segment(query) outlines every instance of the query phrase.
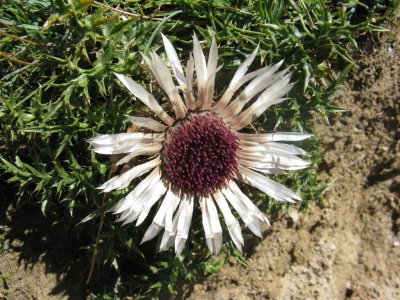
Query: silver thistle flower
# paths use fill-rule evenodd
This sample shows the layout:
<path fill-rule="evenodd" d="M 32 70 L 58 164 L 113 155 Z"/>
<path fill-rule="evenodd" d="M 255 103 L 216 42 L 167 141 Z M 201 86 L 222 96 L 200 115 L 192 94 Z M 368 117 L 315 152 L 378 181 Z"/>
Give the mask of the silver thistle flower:
<path fill-rule="evenodd" d="M 95 152 L 103 154 L 126 154 L 116 165 L 121 165 L 140 155 L 149 156 L 151 160 L 136 166 L 121 175 L 112 178 L 99 187 L 104 192 L 127 188 L 133 179 L 150 172 L 130 193 L 110 210 L 120 216 L 118 220 L 126 224 L 135 221 L 137 227 L 144 221 L 155 204 L 162 201 L 152 222 L 144 236 L 142 242 L 152 239 L 164 228 L 159 250 L 164 250 L 175 244 L 176 256 L 181 253 L 188 237 L 194 205 L 199 204 L 202 214 L 202 220 L 208 249 L 215 255 L 222 248 L 222 229 L 218 215 L 218 207 L 222 214 L 232 240 L 240 252 L 244 243 L 239 222 L 232 214 L 231 207 L 236 211 L 245 224 L 255 235 L 262 237 L 261 223 L 269 224 L 268 219 L 240 189 L 235 182 L 237 180 L 257 188 L 275 200 L 291 202 L 301 199 L 298 194 L 263 175 L 280 173 L 285 170 L 296 170 L 306 168 L 310 163 L 298 158 L 306 152 L 296 146 L 277 142 L 298 141 L 308 138 L 311 134 L 283 132 L 260 134 L 251 134 L 238 132 L 260 116 L 272 105 L 284 101 L 283 96 L 293 87 L 286 69 L 278 72 L 282 62 L 247 73 L 249 67 L 257 54 L 258 48 L 239 66 L 226 90 L 220 99 L 214 99 L 215 76 L 220 69 L 217 65 L 218 55 L 216 42 L 213 38 L 207 63 L 196 34 L 193 40 L 193 57 L 188 60 L 185 73 L 175 50 L 170 41 L 163 35 L 164 47 L 175 78 L 175 83 L 167 66 L 155 52 L 144 60 L 171 102 L 175 118 L 166 113 L 153 96 L 128 76 L 121 74 L 115 74 L 125 87 L 155 113 L 162 122 L 142 117 L 127 117 L 134 125 L 151 130 L 153 134 L 140 132 L 98 135 L 90 140 Z M 194 93 L 194 70 L 197 78 L 197 94 Z"/>

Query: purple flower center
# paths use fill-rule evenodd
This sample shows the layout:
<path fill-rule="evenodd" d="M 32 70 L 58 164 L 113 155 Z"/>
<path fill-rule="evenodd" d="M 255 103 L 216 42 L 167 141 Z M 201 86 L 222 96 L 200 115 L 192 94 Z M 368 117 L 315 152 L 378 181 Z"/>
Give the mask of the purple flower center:
<path fill-rule="evenodd" d="M 214 192 L 225 185 L 232 177 L 237 168 L 237 151 L 239 147 L 239 140 L 235 133 L 229 128 L 225 122 L 214 114 L 208 113 L 202 114 L 192 114 L 179 124 L 169 130 L 163 152 L 163 159 L 164 169 L 171 181 L 185 191 L 191 192 L 199 196 L 204 196 Z"/>

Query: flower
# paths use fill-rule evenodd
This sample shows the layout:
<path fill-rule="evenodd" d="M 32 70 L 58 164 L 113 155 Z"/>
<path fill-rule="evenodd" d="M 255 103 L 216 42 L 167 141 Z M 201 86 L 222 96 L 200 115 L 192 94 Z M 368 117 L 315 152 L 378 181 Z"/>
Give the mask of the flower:
<path fill-rule="evenodd" d="M 218 71 L 217 63 L 218 55 L 216 42 L 213 37 L 207 63 L 196 34 L 193 39 L 193 53 L 187 63 L 185 74 L 174 47 L 166 37 L 162 35 L 166 53 L 176 81 L 176 85 L 167 66 L 155 52 L 144 58 L 146 63 L 170 101 L 175 115 L 174 119 L 165 111 L 150 93 L 126 75 L 115 74 L 124 86 L 158 116 L 162 123 L 150 118 L 128 116 L 129 120 L 136 126 L 152 131 L 151 133 L 141 132 L 98 135 L 89 141 L 97 153 L 112 155 L 117 154 L 127 154 L 118 161 L 117 165 L 125 164 L 137 156 L 149 156 L 150 160 L 112 178 L 99 187 L 103 192 L 127 188 L 133 179 L 150 172 L 133 190 L 110 209 L 120 215 L 118 220 L 126 224 L 135 221 L 137 227 L 144 221 L 155 204 L 161 202 L 152 222 L 144 235 L 142 242 L 152 239 L 164 228 L 159 251 L 167 249 L 174 244 L 176 255 L 181 253 L 188 237 L 194 205 L 200 206 L 207 247 L 215 255 L 222 248 L 222 231 L 217 206 L 221 212 L 230 235 L 237 248 L 241 251 L 244 242 L 239 221 L 232 215 L 231 206 L 235 210 L 245 224 L 255 235 L 262 237 L 261 223 L 269 223 L 267 218 L 241 190 L 235 180 L 257 188 L 275 200 L 291 202 L 301 199 L 298 194 L 268 178 L 265 174 L 278 174 L 285 170 L 296 170 L 306 168 L 310 163 L 299 158 L 305 151 L 293 145 L 278 142 L 304 140 L 311 134 L 283 132 L 252 134 L 240 132 L 272 105 L 284 101 L 283 96 L 293 87 L 286 69 L 278 72 L 282 62 L 247 73 L 249 67 L 257 54 L 258 48 L 239 66 L 225 92 L 219 100 L 214 99 L 215 78 Z M 197 95 L 194 89 L 194 70 L 197 78 Z"/>

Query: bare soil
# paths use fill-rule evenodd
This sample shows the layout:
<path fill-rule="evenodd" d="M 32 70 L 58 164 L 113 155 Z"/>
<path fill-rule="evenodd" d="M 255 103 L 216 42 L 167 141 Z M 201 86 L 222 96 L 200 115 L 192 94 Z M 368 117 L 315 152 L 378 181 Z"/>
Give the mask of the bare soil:
<path fill-rule="evenodd" d="M 192 300 L 207 299 L 223 300 L 236 299 L 400 299 L 400 148 L 399 144 L 400 66 L 400 30 L 394 27 L 392 32 L 385 34 L 381 40 L 369 41 L 357 57 L 358 64 L 344 92 L 340 93 L 334 103 L 348 111 L 337 115 L 328 127 L 316 116 L 317 131 L 325 146 L 326 156 L 321 171 L 323 180 L 335 179 L 322 204 L 311 208 L 307 214 L 298 213 L 294 210 L 274 223 L 271 229 L 266 232 L 264 241 L 245 241 L 253 245 L 248 257 L 249 267 L 245 268 L 233 259 L 220 273 L 207 279 L 201 283 L 187 286 L 179 297 Z M 2 242 L 0 229 L 0 241 L 5 249 L 0 257 L 0 299 L 85 299 L 84 294 L 74 290 L 74 278 L 65 278 L 64 272 L 43 262 L 43 254 L 31 249 L 26 253 L 18 240 Z M 55 248 L 50 251 L 50 255 L 62 255 L 62 249 Z M 39 239 L 36 243 L 47 243 Z"/>

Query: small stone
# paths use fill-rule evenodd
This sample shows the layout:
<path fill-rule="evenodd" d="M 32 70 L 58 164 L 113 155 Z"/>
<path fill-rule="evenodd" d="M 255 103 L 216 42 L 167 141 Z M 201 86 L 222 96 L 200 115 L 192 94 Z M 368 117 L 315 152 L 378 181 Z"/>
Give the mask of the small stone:
<path fill-rule="evenodd" d="M 5 240 L 2 245 L 3 250 L 5 250 L 5 251 L 9 250 L 10 246 L 9 244 L 9 240 Z"/>
<path fill-rule="evenodd" d="M 389 151 L 389 147 L 385 146 L 381 146 L 381 148 L 380 146 L 381 150 L 385 151 Z"/>
<path fill-rule="evenodd" d="M 289 212 L 289 216 L 293 223 L 295 224 L 299 221 L 300 217 L 298 213 L 299 212 L 297 212 L 293 210 Z"/>

